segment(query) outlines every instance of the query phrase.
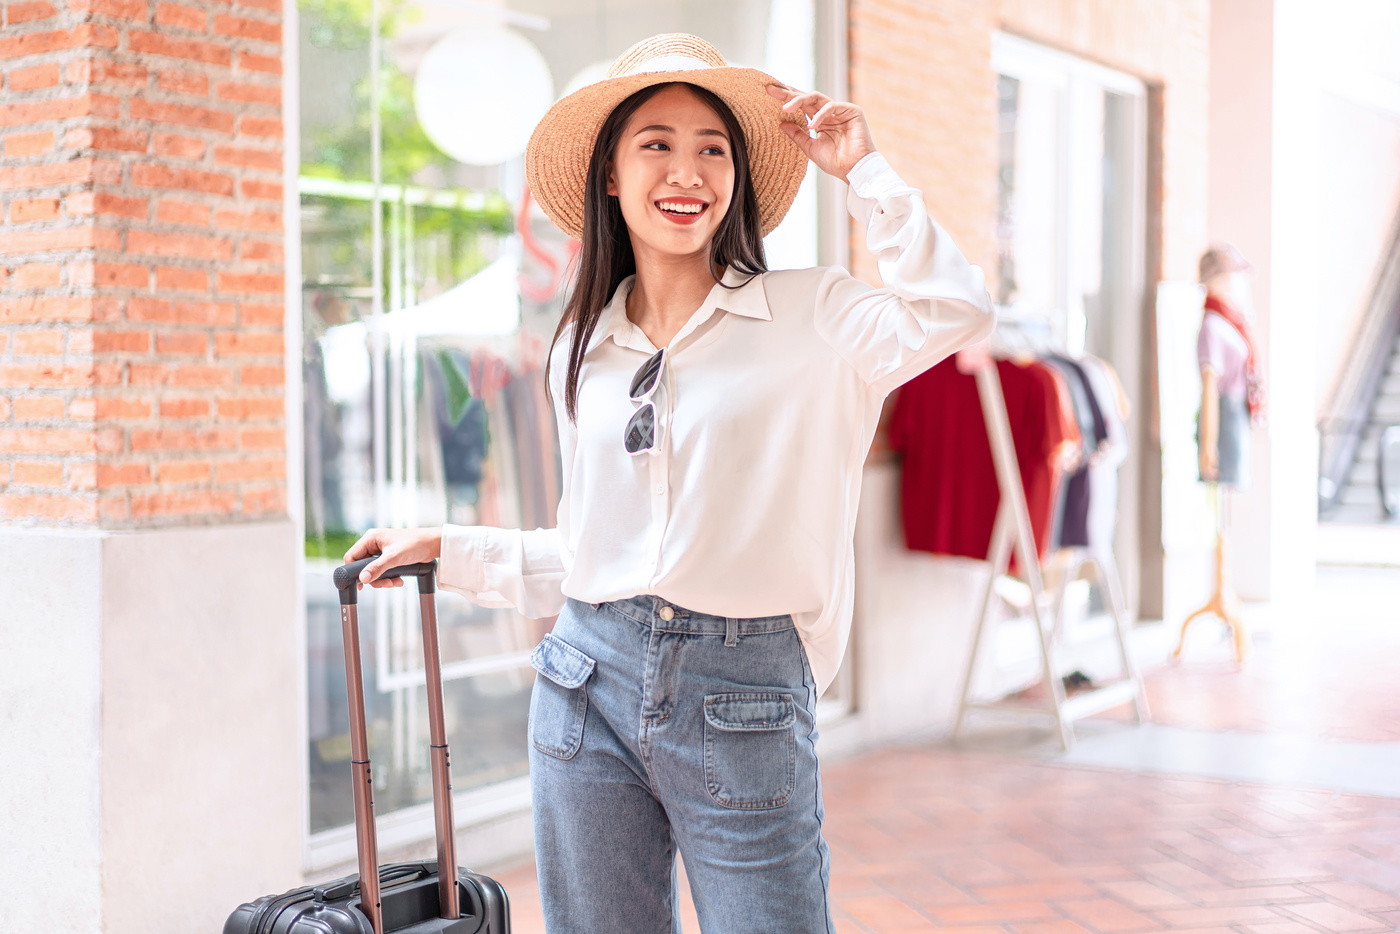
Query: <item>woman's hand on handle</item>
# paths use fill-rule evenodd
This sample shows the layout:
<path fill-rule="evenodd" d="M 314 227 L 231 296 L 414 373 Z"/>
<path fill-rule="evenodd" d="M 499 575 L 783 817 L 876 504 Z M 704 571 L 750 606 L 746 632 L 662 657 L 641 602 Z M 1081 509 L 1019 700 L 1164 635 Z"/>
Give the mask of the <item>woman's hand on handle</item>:
<path fill-rule="evenodd" d="M 378 554 L 378 558 L 365 567 L 360 576 L 360 583 L 378 587 L 395 587 L 403 585 L 403 579 L 378 580 L 379 576 L 387 569 L 397 566 L 431 561 L 441 557 L 442 528 L 436 527 L 415 529 L 369 529 L 346 553 L 343 560 L 347 563 Z"/>
<path fill-rule="evenodd" d="M 768 85 L 769 94 L 784 102 L 783 110 L 801 113 L 807 118 L 808 130 L 815 133 L 815 138 L 796 124 L 782 122 L 781 128 L 805 154 L 825 173 L 845 181 L 850 171 L 861 158 L 876 150 L 861 107 L 848 102 L 837 102 L 818 92 L 804 92 L 778 85 Z"/>

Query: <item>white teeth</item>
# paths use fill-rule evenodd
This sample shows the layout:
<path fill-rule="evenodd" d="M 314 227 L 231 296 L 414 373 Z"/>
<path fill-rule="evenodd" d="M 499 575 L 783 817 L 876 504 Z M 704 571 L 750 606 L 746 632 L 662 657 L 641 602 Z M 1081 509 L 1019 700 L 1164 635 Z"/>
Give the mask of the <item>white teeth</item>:
<path fill-rule="evenodd" d="M 673 213 L 697 214 L 706 206 L 702 204 L 684 204 L 665 202 L 657 202 L 660 209 Z"/>

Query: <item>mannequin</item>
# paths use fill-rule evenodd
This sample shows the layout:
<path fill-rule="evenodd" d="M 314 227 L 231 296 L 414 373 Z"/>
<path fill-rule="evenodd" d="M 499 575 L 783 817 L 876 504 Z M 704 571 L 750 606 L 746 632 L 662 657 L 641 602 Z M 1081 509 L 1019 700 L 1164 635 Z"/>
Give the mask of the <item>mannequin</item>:
<path fill-rule="evenodd" d="M 1230 583 L 1226 555 L 1224 516 L 1230 491 L 1248 489 L 1250 476 L 1250 426 L 1263 418 L 1263 396 L 1252 326 L 1254 316 L 1250 281 L 1252 268 L 1235 247 L 1225 243 L 1209 249 L 1200 259 L 1200 279 L 1206 290 L 1205 312 L 1197 345 L 1203 391 L 1198 436 L 1200 479 L 1208 485 L 1208 496 L 1216 522 L 1214 589 L 1206 604 L 1185 619 L 1173 659 L 1179 659 L 1190 622 L 1209 613 L 1223 620 L 1232 633 L 1236 663 L 1242 663 L 1251 646 L 1240 615 L 1240 603 Z"/>

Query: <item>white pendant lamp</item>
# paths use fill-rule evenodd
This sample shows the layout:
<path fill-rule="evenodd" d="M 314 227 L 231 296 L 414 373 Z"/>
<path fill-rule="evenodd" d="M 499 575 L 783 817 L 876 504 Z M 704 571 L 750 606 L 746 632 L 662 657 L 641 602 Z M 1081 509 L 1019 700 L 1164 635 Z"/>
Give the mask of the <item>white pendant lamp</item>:
<path fill-rule="evenodd" d="M 533 128 L 553 102 L 553 81 L 547 64 L 537 48 L 519 33 L 496 24 L 458 28 L 437 41 L 425 55 L 415 76 L 414 97 L 416 115 L 427 136 L 437 147 L 457 161 L 474 165 L 496 165 L 524 152 Z"/>

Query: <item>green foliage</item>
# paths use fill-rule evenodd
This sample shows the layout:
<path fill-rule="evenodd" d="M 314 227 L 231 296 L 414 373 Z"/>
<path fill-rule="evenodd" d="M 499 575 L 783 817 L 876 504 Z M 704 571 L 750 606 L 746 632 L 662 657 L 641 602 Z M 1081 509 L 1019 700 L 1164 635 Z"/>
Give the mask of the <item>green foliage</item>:
<path fill-rule="evenodd" d="M 329 530 L 319 536 L 312 530 L 308 529 L 305 540 L 305 556 L 309 558 L 319 558 L 333 560 L 339 562 L 352 545 L 359 539 L 360 533 L 341 530 Z"/>
<path fill-rule="evenodd" d="M 377 73 L 380 134 L 380 170 L 384 184 L 412 186 L 425 170 L 436 168 L 450 180 L 459 166 L 430 141 L 415 115 L 412 79 L 384 55 L 378 67 L 348 89 L 349 111 L 332 126 L 304 127 L 302 176 L 365 182 L 372 178 L 372 75 Z M 480 237 L 506 235 L 513 231 L 513 215 L 506 199 L 493 192 L 481 208 L 413 207 L 413 237 L 417 240 L 446 237 L 451 241 L 446 256 L 451 268 L 433 270 L 439 281 L 462 281 L 486 266 L 487 258 L 481 247 Z M 314 45 L 368 54 L 371 0 L 298 0 Z M 369 243 L 371 213 L 339 197 L 304 196 L 303 201 L 323 204 L 326 211 L 322 238 L 344 238 L 344 243 L 318 254 L 316 259 L 330 264 L 337 273 L 361 263 L 360 249 L 352 245 Z M 414 0 L 378 0 L 383 50 L 402 26 L 420 19 L 421 11 Z M 392 235 L 391 204 L 384 204 L 386 237 Z M 332 269 L 306 270 L 310 273 L 330 273 Z"/>
<path fill-rule="evenodd" d="M 412 79 L 387 61 L 379 69 L 382 179 L 387 183 L 410 184 L 416 174 L 433 165 L 449 173 L 456 163 L 431 142 L 417 120 L 414 108 Z M 302 165 L 303 174 L 321 177 L 348 179 L 367 179 L 371 177 L 371 88 L 368 76 L 355 87 L 352 117 L 341 125 L 316 132 L 310 141 L 311 158 Z"/>
<path fill-rule="evenodd" d="M 491 239 L 511 233 L 514 221 L 507 201 L 498 193 L 490 193 L 482 207 L 435 207 L 413 206 L 412 238 L 419 248 L 416 261 L 408 271 L 416 290 L 431 282 L 455 284 L 470 278 L 487 265 L 493 252 L 488 249 Z M 303 227 L 303 273 L 307 281 L 330 287 L 362 287 L 369 283 L 372 211 L 368 202 L 329 195 L 302 194 L 303 207 L 315 213 L 315 225 Z M 387 241 L 396 233 L 393 218 L 394 204 L 383 203 L 387 269 L 391 244 Z M 421 247 L 431 240 L 446 241 L 445 248 L 428 250 Z M 384 300 L 388 308 L 389 284 L 385 281 Z M 340 323 L 334 314 L 328 324 Z"/>
<path fill-rule="evenodd" d="M 459 423 L 464 416 L 472 398 L 467 374 L 462 373 L 453 355 L 444 350 L 436 354 L 445 392 L 449 423 L 454 427 Z"/>
<path fill-rule="evenodd" d="M 428 166 L 437 165 L 449 171 L 456 162 L 443 153 L 431 142 L 417 119 L 413 98 L 413 83 L 410 77 L 395 67 L 381 68 L 380 114 L 383 138 L 382 165 L 383 178 L 390 182 L 409 183 L 416 174 Z"/>
<path fill-rule="evenodd" d="M 318 47 L 348 49 L 367 47 L 370 37 L 369 29 L 372 0 L 298 0 L 298 11 L 310 18 L 310 41 Z M 394 37 L 402 25 L 422 20 L 422 11 L 410 0 L 379 0 L 380 16 L 380 34 L 385 40 Z"/>
<path fill-rule="evenodd" d="M 384 56 L 378 69 L 381 140 L 382 177 L 385 182 L 406 184 L 424 168 L 436 165 L 449 172 L 456 163 L 432 144 L 415 117 L 412 79 Z M 365 77 L 353 89 L 352 113 L 340 125 L 315 132 L 309 141 L 311 157 L 303 163 L 302 173 L 311 176 L 347 179 L 367 179 L 371 177 L 371 78 Z M 320 47 L 368 51 L 371 0 L 299 0 L 299 9 L 308 20 L 311 43 Z M 385 47 L 403 25 L 421 20 L 422 10 L 410 0 L 380 0 L 380 31 Z"/>

